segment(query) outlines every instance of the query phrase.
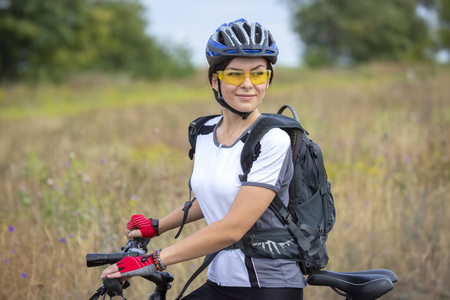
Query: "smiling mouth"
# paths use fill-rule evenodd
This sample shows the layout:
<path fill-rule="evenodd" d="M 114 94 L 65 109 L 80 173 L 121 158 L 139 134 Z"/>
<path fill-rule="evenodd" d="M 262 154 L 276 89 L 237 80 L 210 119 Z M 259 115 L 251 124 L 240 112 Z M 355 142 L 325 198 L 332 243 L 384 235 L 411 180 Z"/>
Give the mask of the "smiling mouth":
<path fill-rule="evenodd" d="M 238 94 L 237 96 L 244 99 L 249 99 L 254 97 L 256 95 L 250 94 Z"/>

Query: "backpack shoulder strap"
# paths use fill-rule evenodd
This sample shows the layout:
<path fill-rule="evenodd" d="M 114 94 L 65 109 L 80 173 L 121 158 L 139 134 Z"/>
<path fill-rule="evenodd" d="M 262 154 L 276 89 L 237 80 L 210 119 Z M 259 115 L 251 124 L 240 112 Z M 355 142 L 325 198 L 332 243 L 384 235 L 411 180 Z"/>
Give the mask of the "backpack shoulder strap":
<path fill-rule="evenodd" d="M 214 118 L 220 116 L 218 115 L 209 115 L 207 116 L 203 116 L 198 118 L 192 122 L 191 122 L 189 126 L 188 133 L 189 142 L 191 146 L 191 148 L 189 151 L 189 156 L 192 161 L 195 151 L 196 142 L 198 134 L 201 134 L 204 127 L 203 127 L 206 122 Z"/>
<path fill-rule="evenodd" d="M 243 170 L 243 174 L 239 176 L 241 182 L 245 182 L 252 166 L 259 142 L 266 133 L 273 128 L 280 128 L 287 131 L 291 138 L 291 143 L 294 144 L 295 142 L 295 137 L 288 132 L 297 129 L 302 132 L 306 132 L 301 125 L 296 119 L 285 116 L 277 113 L 278 114 L 262 114 L 265 116 L 258 120 L 254 127 L 251 131 L 244 145 L 241 155 L 241 165 Z"/>

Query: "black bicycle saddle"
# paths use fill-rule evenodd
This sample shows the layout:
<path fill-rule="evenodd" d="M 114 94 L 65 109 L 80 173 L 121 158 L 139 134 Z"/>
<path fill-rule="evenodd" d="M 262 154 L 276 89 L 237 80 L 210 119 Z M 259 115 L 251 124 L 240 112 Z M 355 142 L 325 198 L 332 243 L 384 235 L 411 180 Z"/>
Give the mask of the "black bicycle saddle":
<path fill-rule="evenodd" d="M 393 289 L 393 283 L 398 281 L 397 277 L 394 272 L 386 269 L 375 269 L 377 270 L 372 270 L 353 272 L 338 272 L 322 270 L 310 275 L 307 280 L 308 284 L 319 286 L 328 286 L 340 294 L 345 296 L 349 299 L 360 300 L 371 300 L 380 297 Z M 338 290 L 344 293 L 344 294 L 338 292 Z"/>

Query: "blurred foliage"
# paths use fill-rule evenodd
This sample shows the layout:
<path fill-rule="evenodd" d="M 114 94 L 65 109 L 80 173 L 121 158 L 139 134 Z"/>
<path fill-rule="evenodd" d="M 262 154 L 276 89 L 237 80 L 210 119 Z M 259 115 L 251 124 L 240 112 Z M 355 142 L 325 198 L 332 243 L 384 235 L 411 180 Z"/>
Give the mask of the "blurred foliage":
<path fill-rule="evenodd" d="M 0 282 L 8 282 L 0 292 L 0 299 L 88 299 L 102 283 L 98 278 L 103 267 L 86 269 L 85 254 L 93 252 L 117 252 L 126 240 L 123 234 L 124 224 L 136 213 L 159 218 L 182 206 L 188 197 L 188 182 L 193 163 L 188 158 L 187 127 L 199 115 L 218 113 L 220 109 L 203 74 L 188 79 L 151 81 L 89 74 L 80 74 L 61 85 L 48 82 L 33 86 L 22 83 L 0 86 L 0 241 L 1 265 Z M 385 268 L 394 270 L 400 280 L 385 298 L 399 300 L 412 299 L 449 300 L 450 242 L 448 231 L 450 224 L 449 188 L 450 176 L 450 98 L 450 66 L 427 64 L 394 65 L 377 63 L 345 68 L 327 68 L 316 70 L 278 68 L 274 82 L 260 108 L 262 112 L 276 112 L 282 104 L 290 104 L 296 109 L 302 124 L 322 148 L 338 214 L 335 228 L 326 243 L 331 258 L 327 270 L 346 271 Z M 170 266 L 170 271 L 176 277 L 167 299 L 174 299 L 187 280 L 203 261 L 199 259 Z M 127 299 L 146 299 L 154 286 L 144 279 L 135 278 L 126 293 Z M 328 288 L 307 286 L 304 299 L 343 299 Z M 174 243 L 175 230 L 151 240 L 150 249 L 164 248 Z M 181 239 L 205 226 L 203 221 L 185 226 Z M 206 280 L 206 271 L 189 287 L 193 290 Z"/>
<path fill-rule="evenodd" d="M 417 1 L 407 0 L 381 0 L 377 1 L 365 0 L 356 1 L 346 0 L 333 1 L 317 0 L 291 0 L 294 16 L 294 30 L 299 34 L 306 45 L 305 62 L 309 65 L 315 67 L 333 64 L 348 64 L 372 61 L 414 61 L 426 59 L 428 54 L 427 50 L 433 47 L 433 42 L 426 21 L 416 14 Z M 427 2 L 430 8 L 434 6 L 435 2 Z"/>
<path fill-rule="evenodd" d="M 193 68 L 186 54 L 187 50 L 174 45 L 169 45 L 170 51 L 144 33 L 147 25 L 142 13 L 144 8 L 138 0 L 46 0 L 34 1 L 20 0 L 8 1 L 2 0 L 0 7 L 0 68 L 3 79 L 40 79 L 63 80 L 68 73 L 90 70 L 113 72 L 125 72 L 141 77 L 152 79 L 167 75 L 179 77 L 191 72 Z"/>
<path fill-rule="evenodd" d="M 439 27 L 439 34 L 440 44 L 441 48 L 445 49 L 450 52 L 450 1 L 448 0 L 442 0 L 437 4 L 437 8 L 440 26 Z"/>

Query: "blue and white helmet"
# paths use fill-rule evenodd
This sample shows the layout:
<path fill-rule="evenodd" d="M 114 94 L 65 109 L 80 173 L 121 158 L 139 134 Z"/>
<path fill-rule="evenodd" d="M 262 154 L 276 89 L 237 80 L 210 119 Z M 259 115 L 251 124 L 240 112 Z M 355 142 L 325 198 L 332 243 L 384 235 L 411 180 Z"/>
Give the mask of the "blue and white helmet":
<path fill-rule="evenodd" d="M 235 20 L 237 21 L 222 24 L 210 38 L 208 41 L 206 48 L 206 57 L 209 64 L 217 64 L 229 57 L 266 57 L 272 64 L 276 63 L 279 51 L 270 31 L 265 28 L 258 23 L 249 23 L 244 19 Z"/>

